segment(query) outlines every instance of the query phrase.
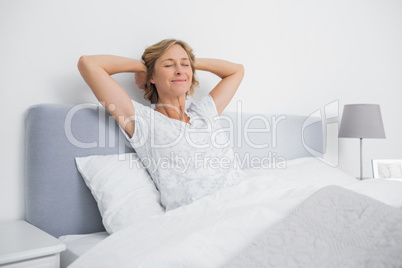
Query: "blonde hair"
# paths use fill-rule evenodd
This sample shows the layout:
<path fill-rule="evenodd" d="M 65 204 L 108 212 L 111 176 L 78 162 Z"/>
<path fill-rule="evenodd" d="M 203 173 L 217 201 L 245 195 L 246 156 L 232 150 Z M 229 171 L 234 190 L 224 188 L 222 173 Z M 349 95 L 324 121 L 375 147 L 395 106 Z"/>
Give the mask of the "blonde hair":
<path fill-rule="evenodd" d="M 199 83 L 195 76 L 195 69 L 194 65 L 195 59 L 192 48 L 188 44 L 183 41 L 174 39 L 166 39 L 146 48 L 142 56 L 143 62 L 147 68 L 147 82 L 144 94 L 144 98 L 148 100 L 153 104 L 157 103 L 159 98 L 156 86 L 152 83 L 150 81 L 153 76 L 155 72 L 155 64 L 158 59 L 171 47 L 176 44 L 181 46 L 186 52 L 188 56 L 190 63 L 192 71 L 192 80 L 190 88 L 186 95 L 193 95 L 195 87 L 199 86 Z"/>

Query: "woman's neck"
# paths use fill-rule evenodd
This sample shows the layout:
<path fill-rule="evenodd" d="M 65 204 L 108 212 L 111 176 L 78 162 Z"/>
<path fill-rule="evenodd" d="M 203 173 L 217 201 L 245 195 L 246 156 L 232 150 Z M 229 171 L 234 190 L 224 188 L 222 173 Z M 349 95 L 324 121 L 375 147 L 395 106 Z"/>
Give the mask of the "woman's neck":
<path fill-rule="evenodd" d="M 156 106 L 155 110 L 161 113 L 170 118 L 189 123 L 189 119 L 190 119 L 185 112 L 185 102 L 180 103 L 178 102 L 174 104 L 172 103 L 167 102 L 163 102 L 159 100 Z"/>

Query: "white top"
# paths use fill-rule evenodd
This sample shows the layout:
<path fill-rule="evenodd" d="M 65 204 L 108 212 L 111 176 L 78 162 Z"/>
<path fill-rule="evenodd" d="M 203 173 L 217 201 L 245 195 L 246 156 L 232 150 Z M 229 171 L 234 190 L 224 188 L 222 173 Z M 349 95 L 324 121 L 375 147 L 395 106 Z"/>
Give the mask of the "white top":
<path fill-rule="evenodd" d="M 16 221 L 12 222 L 0 223 L 0 265 L 2 264 L 46 256 L 60 253 L 66 249 L 66 245 L 57 239 L 25 221 Z"/>
<path fill-rule="evenodd" d="M 161 203 L 168 210 L 187 204 L 227 186 L 233 185 L 238 183 L 246 178 L 245 173 L 236 168 L 234 155 L 231 145 L 230 135 L 227 128 L 223 128 L 214 101 L 209 94 L 200 100 L 191 103 L 185 112 L 190 118 L 190 123 L 172 119 L 152 109 L 132 100 L 135 111 L 135 131 L 131 139 L 123 132 L 147 169 L 161 194 Z"/>

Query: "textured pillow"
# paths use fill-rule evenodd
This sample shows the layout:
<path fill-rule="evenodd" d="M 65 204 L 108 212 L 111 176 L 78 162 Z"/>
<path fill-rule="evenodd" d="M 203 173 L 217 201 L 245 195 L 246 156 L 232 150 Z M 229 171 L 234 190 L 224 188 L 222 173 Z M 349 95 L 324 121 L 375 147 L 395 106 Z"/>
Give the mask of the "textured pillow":
<path fill-rule="evenodd" d="M 78 169 L 84 179 L 86 184 L 90 189 L 98 205 L 106 231 L 111 234 L 128 226 L 135 223 L 141 222 L 148 217 L 164 213 L 164 209 L 160 203 L 160 195 L 155 186 L 150 176 L 135 153 L 115 155 L 96 155 L 85 157 L 75 157 Z"/>

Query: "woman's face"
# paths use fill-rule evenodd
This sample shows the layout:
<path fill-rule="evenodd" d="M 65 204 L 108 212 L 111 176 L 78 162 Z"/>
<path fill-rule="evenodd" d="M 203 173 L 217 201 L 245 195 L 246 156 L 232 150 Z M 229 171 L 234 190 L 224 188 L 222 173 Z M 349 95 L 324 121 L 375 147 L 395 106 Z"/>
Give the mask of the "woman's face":
<path fill-rule="evenodd" d="M 181 46 L 176 44 L 171 47 L 156 61 L 155 66 L 154 74 L 149 82 L 155 84 L 158 92 L 159 98 L 168 97 L 177 97 L 185 95 L 188 90 L 190 89 L 192 81 L 192 70 L 188 56 L 185 50 Z"/>

